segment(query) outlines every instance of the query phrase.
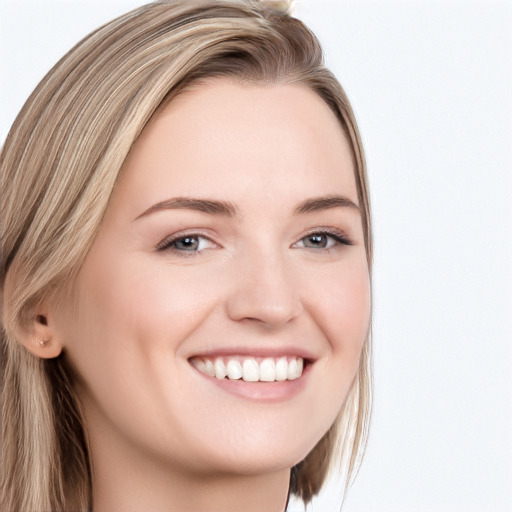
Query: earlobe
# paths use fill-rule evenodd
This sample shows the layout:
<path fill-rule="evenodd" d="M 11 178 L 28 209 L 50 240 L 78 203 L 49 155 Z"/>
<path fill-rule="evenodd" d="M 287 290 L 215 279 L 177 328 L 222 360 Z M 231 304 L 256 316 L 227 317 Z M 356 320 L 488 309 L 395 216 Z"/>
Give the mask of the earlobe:
<path fill-rule="evenodd" d="M 23 341 L 23 345 L 34 355 L 41 358 L 48 359 L 58 357 L 62 351 L 62 345 L 58 340 L 54 329 L 49 320 L 47 315 L 41 314 L 36 314 L 33 323 L 32 328 L 30 333 L 28 333 Z"/>

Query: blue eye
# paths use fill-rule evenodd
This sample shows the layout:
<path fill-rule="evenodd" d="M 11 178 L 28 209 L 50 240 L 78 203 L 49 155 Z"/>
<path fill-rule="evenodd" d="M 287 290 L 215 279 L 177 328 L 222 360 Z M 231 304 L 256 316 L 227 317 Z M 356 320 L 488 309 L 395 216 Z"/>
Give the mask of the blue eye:
<path fill-rule="evenodd" d="M 330 249 L 338 245 L 352 245 L 352 243 L 343 233 L 336 233 L 321 231 L 323 232 L 314 232 L 304 237 L 295 244 L 294 247 L 302 247 L 310 249 Z"/>
<path fill-rule="evenodd" d="M 171 245 L 177 250 L 190 251 L 195 251 L 199 250 L 200 242 L 199 237 L 193 236 L 187 236 L 173 241 Z"/>
<path fill-rule="evenodd" d="M 203 236 L 194 234 L 177 236 L 167 238 L 158 244 L 157 249 L 158 251 L 170 250 L 179 253 L 197 253 L 209 248 L 215 247 L 215 244 L 207 238 Z"/>
<path fill-rule="evenodd" d="M 334 245 L 335 241 L 332 238 L 325 234 L 314 234 L 303 238 L 302 241 L 305 247 L 312 248 L 319 248 L 324 249 Z"/>

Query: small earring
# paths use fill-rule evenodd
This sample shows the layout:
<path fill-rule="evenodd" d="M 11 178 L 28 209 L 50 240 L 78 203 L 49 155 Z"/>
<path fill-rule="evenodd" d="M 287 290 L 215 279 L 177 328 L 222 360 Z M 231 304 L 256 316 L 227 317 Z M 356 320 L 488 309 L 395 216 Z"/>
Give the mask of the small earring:
<path fill-rule="evenodd" d="M 49 342 L 46 340 L 40 340 L 39 343 L 40 346 L 43 347 Z"/>

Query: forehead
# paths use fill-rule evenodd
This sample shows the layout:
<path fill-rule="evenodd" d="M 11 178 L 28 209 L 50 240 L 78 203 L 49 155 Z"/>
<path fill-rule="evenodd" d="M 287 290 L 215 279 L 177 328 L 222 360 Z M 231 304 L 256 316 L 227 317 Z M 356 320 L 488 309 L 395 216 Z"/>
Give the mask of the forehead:
<path fill-rule="evenodd" d="M 212 197 L 218 195 L 235 202 L 258 198 L 262 200 L 285 193 L 290 201 L 301 201 L 306 193 L 317 195 L 342 194 L 357 202 L 353 163 L 349 145 L 338 120 L 328 106 L 315 92 L 302 85 L 247 85 L 224 79 L 216 79 L 188 89 L 172 101 L 153 118 L 134 145 L 127 159 L 114 197 L 121 195 L 133 196 L 131 202 L 141 208 L 148 203 L 166 199 L 169 195 L 198 196 Z"/>

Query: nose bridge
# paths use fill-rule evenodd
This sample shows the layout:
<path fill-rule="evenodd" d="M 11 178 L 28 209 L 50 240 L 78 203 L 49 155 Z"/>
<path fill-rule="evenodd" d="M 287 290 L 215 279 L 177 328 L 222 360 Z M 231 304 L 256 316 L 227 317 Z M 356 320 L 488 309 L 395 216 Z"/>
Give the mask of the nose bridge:
<path fill-rule="evenodd" d="M 302 312 L 302 304 L 293 271 L 285 251 L 277 247 L 269 248 L 254 248 L 237 261 L 233 291 L 228 300 L 228 313 L 231 318 L 236 321 L 247 319 L 257 321 L 270 327 L 277 327 L 285 324 L 297 317 Z"/>

